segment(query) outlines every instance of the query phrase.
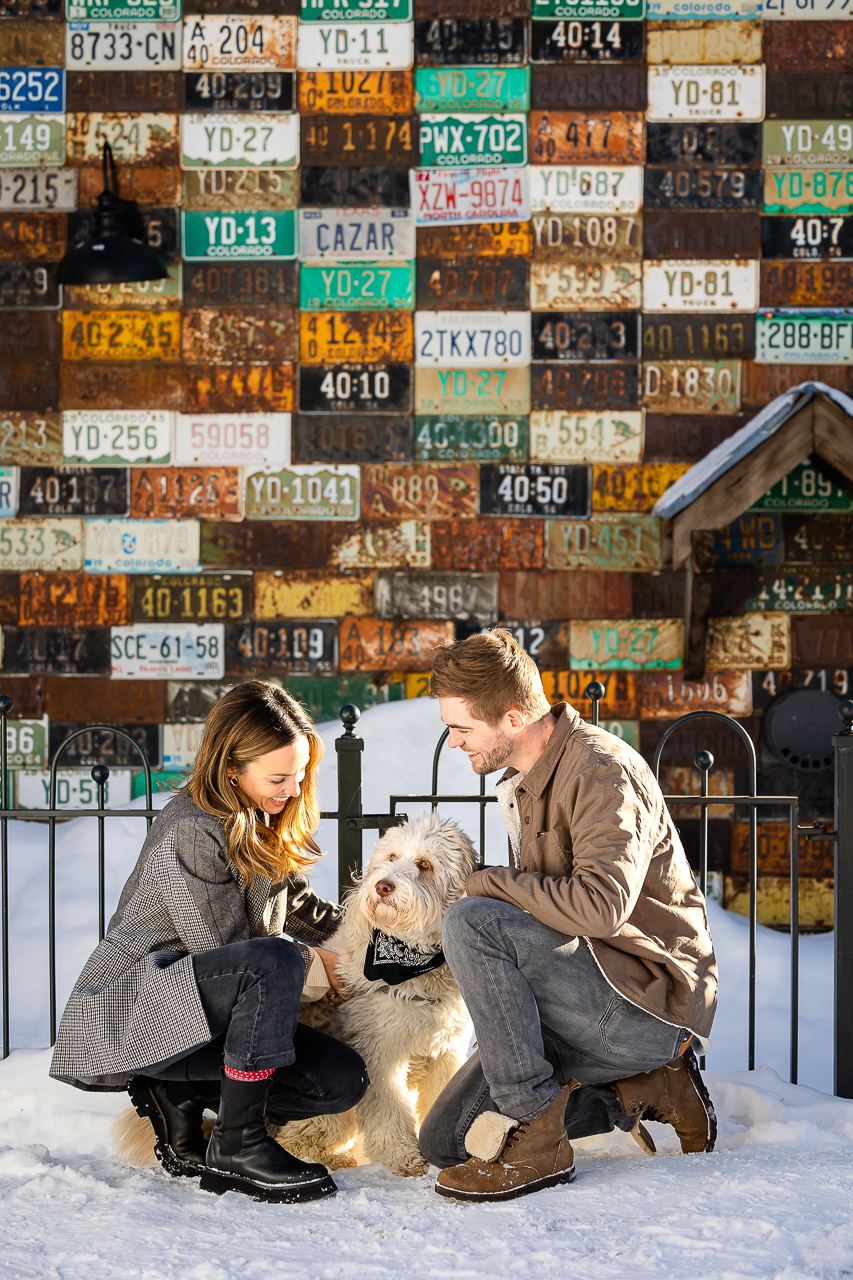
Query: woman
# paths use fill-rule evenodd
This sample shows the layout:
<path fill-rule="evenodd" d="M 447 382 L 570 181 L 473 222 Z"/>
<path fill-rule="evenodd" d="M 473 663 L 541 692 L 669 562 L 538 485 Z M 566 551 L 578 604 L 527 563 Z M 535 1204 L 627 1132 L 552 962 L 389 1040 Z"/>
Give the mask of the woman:
<path fill-rule="evenodd" d="M 341 908 L 316 896 L 302 871 L 321 855 L 312 835 L 319 822 L 316 772 L 324 747 L 305 711 L 287 692 L 271 684 L 250 680 L 223 696 L 208 716 L 191 779 L 154 821 L 105 937 L 87 963 L 72 992 L 60 1027 L 50 1075 L 84 1089 L 127 1090 L 138 1112 L 149 1117 L 156 1132 L 158 1158 L 172 1176 L 201 1176 L 201 1186 L 218 1194 L 231 1189 L 268 1202 L 305 1201 L 334 1193 L 336 1187 L 324 1166 L 301 1162 L 267 1137 L 265 1118 L 275 1124 L 350 1109 L 362 1097 L 368 1082 L 362 1058 L 344 1044 L 296 1022 L 304 988 L 312 999 L 331 989 L 340 997 L 335 954 L 322 947 L 339 923 Z M 209 1144 L 205 1149 L 201 1119 L 206 1106 L 219 1110 Z"/>

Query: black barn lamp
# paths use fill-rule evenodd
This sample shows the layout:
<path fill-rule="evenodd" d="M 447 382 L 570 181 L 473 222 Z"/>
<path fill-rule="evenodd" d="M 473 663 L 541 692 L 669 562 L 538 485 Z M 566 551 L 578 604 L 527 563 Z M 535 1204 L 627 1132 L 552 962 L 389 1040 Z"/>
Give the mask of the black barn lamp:
<path fill-rule="evenodd" d="M 136 202 L 118 198 L 116 166 L 109 143 L 105 142 L 103 150 L 103 191 L 97 198 L 90 237 L 81 248 L 70 250 L 60 261 L 58 275 L 59 283 L 71 285 L 109 284 L 164 279 L 167 275 L 167 268 L 162 255 L 144 243 L 144 225 Z"/>

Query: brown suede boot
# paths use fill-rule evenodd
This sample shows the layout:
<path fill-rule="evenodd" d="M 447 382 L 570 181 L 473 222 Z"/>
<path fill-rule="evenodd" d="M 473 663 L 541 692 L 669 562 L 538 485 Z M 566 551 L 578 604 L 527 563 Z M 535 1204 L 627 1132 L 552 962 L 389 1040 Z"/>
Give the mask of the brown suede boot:
<path fill-rule="evenodd" d="M 472 1157 L 465 1163 L 443 1170 L 438 1176 L 434 1190 L 441 1195 L 467 1200 L 486 1201 L 508 1200 L 554 1185 L 573 1181 L 576 1177 L 572 1149 L 565 1132 L 565 1111 L 569 1094 L 580 1084 L 574 1079 L 562 1088 L 546 1109 L 532 1120 L 520 1122 L 493 1112 L 482 1113 L 474 1122 L 466 1135 L 465 1144 Z"/>
<path fill-rule="evenodd" d="M 675 1129 L 684 1153 L 710 1152 L 714 1149 L 717 1133 L 716 1117 L 711 1099 L 703 1080 L 693 1050 L 689 1047 L 682 1056 L 656 1070 L 638 1075 L 613 1083 L 624 1114 L 672 1125 Z"/>

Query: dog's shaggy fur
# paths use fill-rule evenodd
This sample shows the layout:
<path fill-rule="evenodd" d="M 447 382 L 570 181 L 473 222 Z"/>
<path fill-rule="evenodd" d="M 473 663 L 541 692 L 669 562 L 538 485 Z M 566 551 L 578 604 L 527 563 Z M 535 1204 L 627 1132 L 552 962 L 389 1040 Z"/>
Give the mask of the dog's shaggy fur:
<path fill-rule="evenodd" d="M 346 986 L 348 998 L 338 1006 L 325 1004 L 303 1005 L 301 1020 L 346 1042 L 364 1057 L 371 1083 L 363 1100 L 350 1113 L 291 1123 L 278 1130 L 277 1138 L 292 1154 L 337 1168 L 354 1163 L 349 1153 L 355 1142 L 368 1160 L 383 1163 L 398 1175 L 420 1175 L 428 1170 L 416 1144 L 419 1124 L 442 1089 L 464 1062 L 472 1028 L 461 994 L 447 965 L 394 986 L 364 977 L 365 955 L 375 927 L 423 952 L 440 945 L 442 919 L 449 905 L 463 894 L 468 876 L 477 868 L 473 845 L 452 821 L 442 821 L 434 814 L 390 830 L 377 842 L 363 877 L 347 898 L 342 925 L 327 945 L 341 956 L 337 969 Z M 382 896 L 375 886 L 390 881 L 394 890 Z"/>
<path fill-rule="evenodd" d="M 277 1140 L 298 1158 L 320 1162 L 333 1169 L 355 1165 L 354 1149 L 370 1161 L 382 1162 L 398 1175 L 420 1175 L 428 1169 L 417 1147 L 417 1128 L 441 1090 L 463 1063 L 473 1028 L 460 993 L 447 964 L 393 987 L 366 979 L 363 972 L 367 948 L 376 927 L 418 950 L 427 951 L 439 945 L 445 909 L 463 894 L 468 876 L 476 869 L 476 855 L 469 838 L 451 821 L 442 821 L 434 814 L 393 829 L 377 842 L 364 875 L 347 897 L 342 924 L 326 945 L 341 955 L 338 967 L 349 997 L 338 1006 L 325 1003 L 303 1004 L 299 1020 L 350 1044 L 365 1059 L 371 1084 L 364 1098 L 351 1112 L 287 1124 L 274 1132 Z M 153 1126 L 131 1108 L 114 1119 L 111 1132 L 117 1155 L 128 1164 L 147 1165 L 155 1163 Z M 393 892 L 382 896 L 375 888 L 380 881 L 393 883 Z"/>

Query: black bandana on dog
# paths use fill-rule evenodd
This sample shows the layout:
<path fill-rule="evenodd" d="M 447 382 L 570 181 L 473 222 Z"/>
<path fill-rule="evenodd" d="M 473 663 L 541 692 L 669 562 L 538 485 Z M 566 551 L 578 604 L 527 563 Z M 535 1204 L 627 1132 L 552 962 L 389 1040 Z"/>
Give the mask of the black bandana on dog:
<path fill-rule="evenodd" d="M 374 930 L 366 952 L 363 973 L 368 980 L 382 980 L 390 986 L 395 986 L 436 969 L 446 962 L 442 949 L 427 953 L 412 949 L 406 943 L 379 930 Z"/>

